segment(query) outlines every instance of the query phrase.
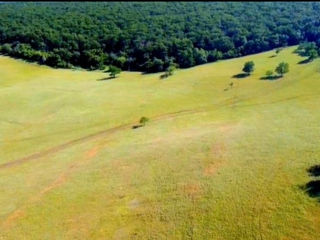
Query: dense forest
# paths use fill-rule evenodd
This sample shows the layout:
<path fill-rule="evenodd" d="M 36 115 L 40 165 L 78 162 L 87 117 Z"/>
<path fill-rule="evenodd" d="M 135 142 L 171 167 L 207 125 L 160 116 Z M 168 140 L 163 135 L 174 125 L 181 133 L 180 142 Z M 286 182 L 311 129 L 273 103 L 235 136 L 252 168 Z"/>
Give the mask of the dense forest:
<path fill-rule="evenodd" d="M 303 42 L 314 42 L 319 49 L 320 43 L 320 3 L 316 2 L 187 2 L 73 2 L 66 3 L 60 2 L 40 2 L 36 3 L 26 2 L 10 3 L 0 3 L 0 53 L 56 67 L 80 67 L 88 69 L 101 69 L 108 65 L 114 65 L 122 69 L 149 72 L 156 72 L 164 70 L 174 63 L 183 68 L 227 58 L 231 58 L 260 52 L 280 47 L 293 45 Z"/>

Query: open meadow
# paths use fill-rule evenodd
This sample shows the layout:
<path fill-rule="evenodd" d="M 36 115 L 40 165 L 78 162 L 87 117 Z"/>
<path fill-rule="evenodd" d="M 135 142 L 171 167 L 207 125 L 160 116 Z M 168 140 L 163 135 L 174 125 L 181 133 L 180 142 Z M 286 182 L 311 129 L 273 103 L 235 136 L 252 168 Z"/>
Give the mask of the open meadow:
<path fill-rule="evenodd" d="M 215 62 L 177 71 L 170 78 L 160 79 L 161 73 L 145 74 L 138 72 L 123 72 L 115 79 L 105 80 L 107 74 L 101 71 L 55 69 L 25 62 L 4 56 L 0 57 L 0 240 L 87 239 L 140 239 L 289 240 L 320 240 L 320 198 L 306 193 L 304 186 L 314 178 L 308 175 L 307 169 L 320 163 L 320 58 L 306 64 L 298 64 L 304 58 L 294 53 L 296 46 L 283 49 L 277 56 L 273 57 L 275 51 Z M 262 80 L 267 70 L 274 69 L 282 60 L 289 63 L 291 71 L 282 78 L 274 80 Z M 243 78 L 232 77 L 241 72 L 244 62 L 254 60 L 256 69 L 250 76 Z M 143 115 L 151 120 L 144 126 L 133 129 Z"/>

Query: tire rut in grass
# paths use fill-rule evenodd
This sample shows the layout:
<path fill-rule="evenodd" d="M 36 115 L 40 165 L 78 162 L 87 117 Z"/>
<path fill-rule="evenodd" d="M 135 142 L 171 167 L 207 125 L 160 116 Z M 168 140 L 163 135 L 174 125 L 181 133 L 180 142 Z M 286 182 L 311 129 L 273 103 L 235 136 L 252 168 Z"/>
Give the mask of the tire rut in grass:
<path fill-rule="evenodd" d="M 67 142 L 48 149 L 16 160 L 10 162 L 4 163 L 0 165 L 0 169 L 2 169 L 12 167 L 26 162 L 44 157 L 59 152 L 75 145 L 78 144 L 87 142 L 103 136 L 109 135 L 126 129 L 130 129 L 130 127 L 135 123 L 131 123 L 129 124 L 125 124 L 112 128 L 107 129 L 76 139 Z M 153 118 L 152 120 L 155 121 L 165 120 L 167 119 L 174 118 L 183 114 L 195 112 L 192 110 L 182 110 L 184 111 L 175 112 L 167 114 L 160 115 Z"/>

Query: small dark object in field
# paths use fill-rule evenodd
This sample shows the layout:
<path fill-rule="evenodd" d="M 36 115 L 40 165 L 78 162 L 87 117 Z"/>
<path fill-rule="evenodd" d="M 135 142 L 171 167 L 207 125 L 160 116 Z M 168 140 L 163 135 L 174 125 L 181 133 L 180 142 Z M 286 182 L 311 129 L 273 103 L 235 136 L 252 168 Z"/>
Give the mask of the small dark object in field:
<path fill-rule="evenodd" d="M 169 77 L 169 75 L 165 73 L 166 74 L 162 74 L 160 77 L 160 79 L 164 79 Z"/>
<path fill-rule="evenodd" d="M 282 76 L 275 75 L 277 76 L 269 76 L 261 77 L 260 80 L 276 80 L 280 78 L 282 78 Z"/>
<path fill-rule="evenodd" d="M 310 62 L 310 60 L 308 59 L 304 59 L 306 60 L 302 60 L 297 63 L 299 64 L 306 64 Z"/>
<path fill-rule="evenodd" d="M 308 182 L 305 187 L 306 192 L 312 197 L 320 197 L 320 180 L 313 180 L 309 182 Z"/>
<path fill-rule="evenodd" d="M 107 77 L 99 79 L 96 81 L 104 81 L 114 79 L 113 77 Z"/>
<path fill-rule="evenodd" d="M 142 127 L 146 126 L 144 125 L 150 120 L 146 117 L 141 117 L 139 121 L 140 124 L 139 125 L 135 125 L 131 128 L 133 129 L 136 129 Z"/>
<path fill-rule="evenodd" d="M 311 167 L 306 171 L 308 171 L 310 176 L 312 176 L 316 177 L 320 176 L 320 165 L 315 165 Z"/>
<path fill-rule="evenodd" d="M 144 125 L 150 120 L 146 117 L 141 117 L 140 121 L 139 122 L 142 126 L 146 126 Z"/>
<path fill-rule="evenodd" d="M 249 74 L 245 73 L 241 73 L 234 75 L 231 77 L 236 78 L 244 78 L 249 76 Z"/>

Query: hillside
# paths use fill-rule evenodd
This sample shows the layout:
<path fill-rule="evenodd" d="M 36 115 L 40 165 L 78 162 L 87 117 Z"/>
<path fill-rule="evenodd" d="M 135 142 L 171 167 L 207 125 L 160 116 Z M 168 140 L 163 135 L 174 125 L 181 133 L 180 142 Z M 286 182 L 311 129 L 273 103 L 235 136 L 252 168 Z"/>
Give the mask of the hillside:
<path fill-rule="evenodd" d="M 40 239 L 162 239 L 281 240 L 318 240 L 320 233 L 320 211 L 319 198 L 309 196 L 302 188 L 312 180 L 306 169 L 320 163 L 319 99 L 320 89 L 319 59 L 307 64 L 298 64 L 303 58 L 293 53 L 295 47 L 288 47 L 272 58 L 274 51 L 212 63 L 177 71 L 174 75 L 164 80 L 160 80 L 161 73 L 143 74 L 136 72 L 122 72 L 118 78 L 105 81 L 106 73 L 95 71 L 57 69 L 24 62 L 4 56 L 0 58 L 0 240 Z M 275 68 L 281 60 L 290 64 L 290 72 L 279 80 L 261 80 L 267 70 Z M 231 77 L 240 73 L 244 63 L 250 60 L 255 61 L 256 69 L 251 76 L 244 78 Z M 151 120 L 143 127 L 132 129 L 143 115 Z"/>

